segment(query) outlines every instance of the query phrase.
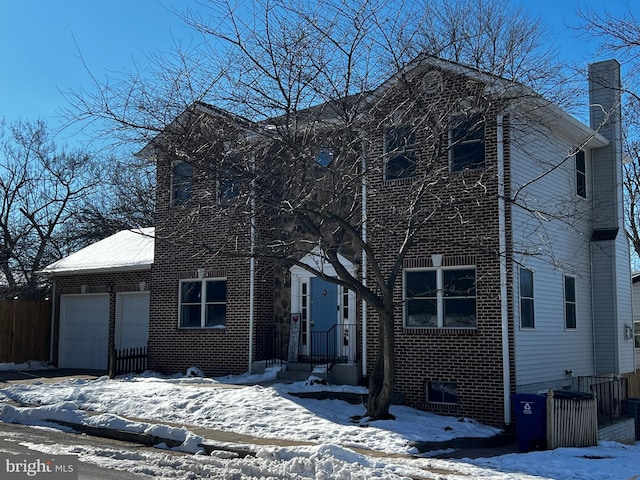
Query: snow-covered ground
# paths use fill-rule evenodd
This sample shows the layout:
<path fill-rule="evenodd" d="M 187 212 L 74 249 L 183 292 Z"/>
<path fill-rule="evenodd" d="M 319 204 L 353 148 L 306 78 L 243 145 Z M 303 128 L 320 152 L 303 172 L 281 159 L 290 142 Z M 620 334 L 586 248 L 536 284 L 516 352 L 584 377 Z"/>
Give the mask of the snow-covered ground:
<path fill-rule="evenodd" d="M 630 446 L 606 441 L 593 448 L 568 448 L 479 459 L 445 460 L 419 455 L 412 443 L 418 441 L 440 441 L 458 437 L 489 437 L 499 432 L 472 420 L 439 416 L 402 406 L 392 406 L 391 411 L 397 420 L 372 422 L 354 419 L 364 415 L 365 407 L 338 400 L 302 399 L 289 394 L 296 391 L 327 390 L 366 393 L 361 387 L 326 386 L 312 380 L 291 385 L 239 386 L 234 384 L 263 381 L 276 375 L 272 370 L 262 377 L 248 376 L 212 379 L 189 376 L 164 377 L 155 374 L 86 380 L 76 379 L 53 383 L 14 384 L 0 390 L 0 421 L 52 427 L 56 426 L 47 419 L 145 433 L 182 442 L 174 449 L 195 454 L 177 456 L 161 449 L 151 452 L 112 452 L 84 447 L 67 448 L 31 443 L 30 448 L 50 454 L 74 454 L 83 461 L 166 479 L 219 478 L 242 479 L 389 479 L 414 478 L 454 480 L 464 478 L 519 479 L 623 479 L 640 478 L 640 443 Z M 216 451 L 207 456 L 199 445 L 206 437 L 201 428 L 229 431 L 261 438 L 310 443 L 284 446 L 246 445 L 257 455 L 238 458 L 226 451 Z M 30 405 L 23 408 L 14 402 Z"/>

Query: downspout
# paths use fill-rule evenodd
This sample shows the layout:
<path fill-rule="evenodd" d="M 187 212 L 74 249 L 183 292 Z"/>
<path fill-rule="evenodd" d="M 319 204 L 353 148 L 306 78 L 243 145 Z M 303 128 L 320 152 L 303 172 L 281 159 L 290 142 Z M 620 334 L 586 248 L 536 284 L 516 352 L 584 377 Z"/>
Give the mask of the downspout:
<path fill-rule="evenodd" d="M 249 336 L 248 367 L 248 372 L 252 374 L 253 354 L 254 318 L 255 314 L 255 188 L 255 179 L 252 179 L 251 183 L 250 200 L 250 263 L 249 308 Z M 254 159 L 252 159 L 251 168 L 253 174 L 255 174 L 255 168 Z"/>
<path fill-rule="evenodd" d="M 50 352 L 49 363 L 53 365 L 54 335 L 55 318 L 56 304 L 56 281 L 54 276 L 53 281 L 52 297 L 51 316 L 50 341 Z"/>
<path fill-rule="evenodd" d="M 497 115 L 497 157 L 498 179 L 498 206 L 499 228 L 499 252 L 500 274 L 500 295 L 501 317 L 502 343 L 503 373 L 503 397 L 504 419 L 505 426 L 511 424 L 511 411 L 510 392 L 511 388 L 510 379 L 511 372 L 510 367 L 509 330 L 508 290 L 506 236 L 505 180 L 504 161 L 503 114 Z"/>
<path fill-rule="evenodd" d="M 361 191 L 362 199 L 362 240 L 366 245 L 367 239 L 367 193 L 366 170 L 367 168 L 365 150 L 363 145 L 362 152 L 362 161 L 361 159 L 362 169 Z M 367 303 L 364 298 L 362 301 L 362 376 L 366 378 L 367 372 Z M 362 284 L 365 288 L 367 285 L 367 254 L 365 248 L 362 251 Z"/>

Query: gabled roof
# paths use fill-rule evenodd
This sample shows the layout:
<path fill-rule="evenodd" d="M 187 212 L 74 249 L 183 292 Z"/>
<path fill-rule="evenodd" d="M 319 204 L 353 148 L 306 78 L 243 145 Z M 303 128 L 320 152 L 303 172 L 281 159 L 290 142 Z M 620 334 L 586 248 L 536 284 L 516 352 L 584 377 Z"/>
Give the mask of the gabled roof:
<path fill-rule="evenodd" d="M 154 258 L 154 227 L 136 229 L 134 230 L 124 230 L 80 250 L 46 267 L 38 273 L 46 276 L 65 275 L 83 273 L 99 273 L 150 270 Z"/>
<path fill-rule="evenodd" d="M 402 69 L 383 82 L 376 88 L 318 104 L 298 111 L 296 119 L 304 121 L 316 121 L 320 120 L 330 123 L 331 119 L 335 118 L 337 105 L 353 106 L 358 104 L 371 105 L 405 76 L 418 75 L 426 69 L 437 69 L 465 76 L 485 84 L 487 95 L 512 100 L 511 107 L 525 113 L 570 140 L 575 144 L 595 148 L 607 146 L 610 142 L 604 136 L 540 95 L 525 85 L 452 61 L 425 54 L 420 54 Z M 178 123 L 182 117 L 194 112 L 203 113 L 213 117 L 223 118 L 233 121 L 249 132 L 262 135 L 272 135 L 269 131 L 270 127 L 283 122 L 283 117 L 276 117 L 256 122 L 204 102 L 196 101 L 173 121 Z M 154 138 L 135 156 L 154 158 Z M 163 136 L 162 131 L 156 138 Z"/>

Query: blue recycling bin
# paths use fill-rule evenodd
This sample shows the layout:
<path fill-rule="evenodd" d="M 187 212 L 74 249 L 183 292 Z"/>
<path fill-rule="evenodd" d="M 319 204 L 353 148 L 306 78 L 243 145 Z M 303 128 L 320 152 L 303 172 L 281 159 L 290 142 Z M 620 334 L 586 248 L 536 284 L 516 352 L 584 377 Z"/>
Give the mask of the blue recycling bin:
<path fill-rule="evenodd" d="M 546 419 L 546 410 L 547 398 L 545 395 L 533 394 L 513 394 L 511 397 L 513 403 L 516 420 L 518 443 L 519 452 L 526 452 L 540 450 L 546 450 L 546 440 L 547 436 Z"/>

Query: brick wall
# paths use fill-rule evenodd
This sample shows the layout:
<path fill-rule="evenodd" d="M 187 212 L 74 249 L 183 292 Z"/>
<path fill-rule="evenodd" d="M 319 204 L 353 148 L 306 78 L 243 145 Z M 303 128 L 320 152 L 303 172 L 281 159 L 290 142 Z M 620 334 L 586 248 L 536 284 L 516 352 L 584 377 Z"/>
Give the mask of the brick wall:
<path fill-rule="evenodd" d="M 409 405 L 434 412 L 472 417 L 489 424 L 500 425 L 504 423 L 502 340 L 500 289 L 498 194 L 497 174 L 496 107 L 485 110 L 486 166 L 476 171 L 449 173 L 447 148 L 439 152 L 428 147 L 435 140 L 421 129 L 417 130 L 418 162 L 415 180 L 385 181 L 383 175 L 384 146 L 381 132 L 370 132 L 369 157 L 373 170 L 380 173 L 369 177 L 370 193 L 368 209 L 369 238 L 382 267 L 388 273 L 404 238 L 401 213 L 408 208 L 422 181 L 429 183 L 429 192 L 418 207 L 423 209 L 420 219 L 429 218 L 428 222 L 414 241 L 403 263 L 403 267 L 430 267 L 432 254 L 442 254 L 445 262 L 475 265 L 477 282 L 476 291 L 477 329 L 447 328 L 407 328 L 403 327 L 402 274 L 397 279 L 394 290 L 395 314 L 395 329 L 396 389 L 403 393 Z M 430 380 L 457 383 L 458 405 L 426 403 L 426 385 Z M 376 313 L 369 309 L 368 366 L 373 367 L 378 351 L 378 319 Z M 443 91 L 456 94 L 469 88 L 468 78 L 445 74 Z M 429 108 L 453 114 L 456 110 L 451 108 L 451 98 L 434 97 Z M 385 108 L 381 106 L 381 125 L 385 126 Z M 513 330 L 510 325 L 509 341 L 513 352 Z M 508 135 L 505 150 L 508 178 Z M 394 218 L 398 223 L 393 231 L 388 228 Z M 509 288 L 509 308 L 512 309 L 511 289 Z M 510 229 L 510 216 L 506 215 L 507 228 Z M 447 135 L 444 128 L 439 134 Z M 513 366 L 513 353 L 509 360 Z"/>
<path fill-rule="evenodd" d="M 157 201 L 155 255 L 152 273 L 152 285 L 150 315 L 149 368 L 168 374 L 184 372 L 190 367 L 197 366 L 209 377 L 245 373 L 249 367 L 249 327 L 250 261 L 247 255 L 249 248 L 249 218 L 245 208 L 235 208 L 233 203 L 221 208 L 217 201 L 215 155 L 202 160 L 192 159 L 194 166 L 191 201 L 184 205 L 170 207 L 171 156 L 162 157 L 157 160 Z M 198 269 L 203 269 L 205 278 L 225 278 L 227 282 L 226 324 L 224 328 L 179 328 L 178 300 L 180 279 L 198 279 Z M 254 358 L 257 351 L 258 338 L 256 332 L 264 332 L 264 325 L 273 325 L 274 305 L 274 267 L 268 261 L 256 261 L 255 281 Z M 266 223 L 259 219 L 257 227 L 259 233 Z"/>

